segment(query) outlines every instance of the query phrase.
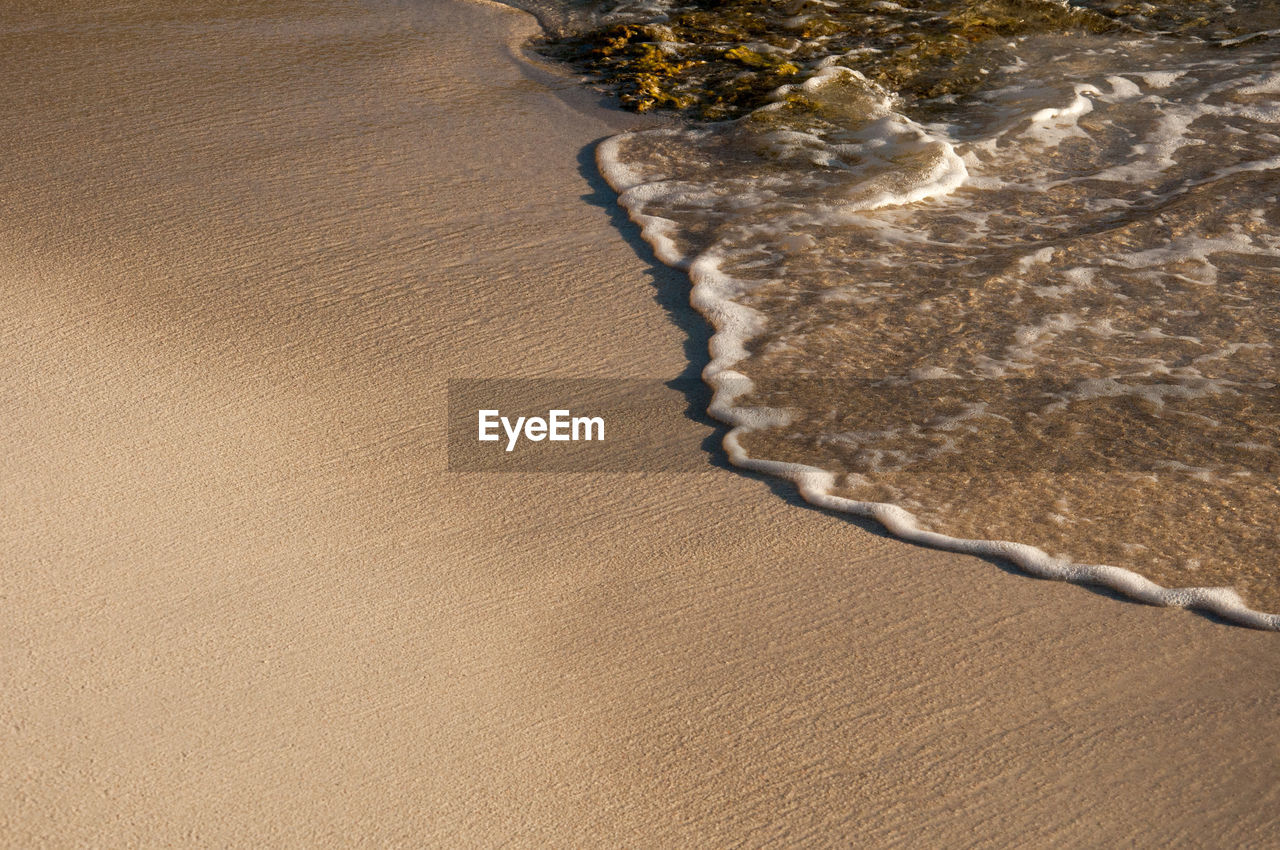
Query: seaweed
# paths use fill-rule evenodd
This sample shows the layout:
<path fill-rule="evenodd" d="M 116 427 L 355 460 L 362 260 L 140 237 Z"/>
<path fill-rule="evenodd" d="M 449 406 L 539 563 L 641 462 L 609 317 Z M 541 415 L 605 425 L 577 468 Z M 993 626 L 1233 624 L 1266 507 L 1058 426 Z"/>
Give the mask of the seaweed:
<path fill-rule="evenodd" d="M 1110 31 L 1122 26 L 1113 16 L 1048 0 L 911 0 L 902 4 L 873 0 L 849 0 L 836 4 L 797 0 L 697 0 L 659 20 L 616 23 L 545 42 L 544 52 L 569 62 L 609 87 L 626 107 L 639 111 L 668 109 L 711 120 L 737 117 L 763 104 L 780 85 L 801 81 L 829 56 L 907 98 L 929 98 L 970 91 L 981 84 L 986 47 L 992 40 L 1041 33 Z"/>

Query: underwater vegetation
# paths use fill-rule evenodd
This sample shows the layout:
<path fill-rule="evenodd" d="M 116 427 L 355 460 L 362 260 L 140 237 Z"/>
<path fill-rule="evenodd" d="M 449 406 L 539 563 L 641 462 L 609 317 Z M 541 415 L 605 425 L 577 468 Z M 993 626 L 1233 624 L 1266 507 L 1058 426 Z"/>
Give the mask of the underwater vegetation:
<path fill-rule="evenodd" d="M 778 86 L 803 80 L 820 61 L 831 56 L 885 88 L 910 100 L 965 94 L 980 87 L 998 40 L 1042 34 L 1095 33 L 1134 29 L 1210 38 L 1231 36 L 1240 28 L 1213 26 L 1223 0 L 1185 0 L 1178 6 L 1099 0 L 1071 5 L 1057 0 L 819 0 L 695 0 L 664 13 L 610 23 L 542 42 L 542 52 L 571 64 L 606 85 L 627 108 L 642 112 L 657 109 L 673 110 L 706 120 L 732 119 L 763 104 Z"/>

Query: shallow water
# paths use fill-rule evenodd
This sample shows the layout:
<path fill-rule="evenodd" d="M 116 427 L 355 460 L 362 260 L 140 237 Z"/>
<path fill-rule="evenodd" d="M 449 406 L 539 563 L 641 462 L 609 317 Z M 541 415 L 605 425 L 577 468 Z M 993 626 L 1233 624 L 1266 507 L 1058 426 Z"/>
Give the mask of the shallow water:
<path fill-rule="evenodd" d="M 1277 355 L 1280 302 L 1280 39 L 1266 30 L 1275 9 L 1192 3 L 1142 15 L 1093 4 L 1109 16 L 1104 26 L 1038 25 L 1011 37 L 990 34 L 917 76 L 910 91 L 884 86 L 893 36 L 921 56 L 927 28 L 955 36 L 924 8 L 879 4 L 884 20 L 868 47 L 849 50 L 849 31 L 804 43 L 757 29 L 747 48 L 789 63 L 785 83 L 733 121 L 699 122 L 620 136 L 601 148 L 602 169 L 663 260 L 692 270 L 697 304 L 719 330 L 706 376 L 718 390 L 717 413 L 742 426 L 734 437 L 746 456 L 832 472 L 831 495 L 907 509 L 921 529 L 963 539 L 1018 541 L 1038 548 L 1057 564 L 1106 564 L 1134 571 L 1166 587 L 1231 587 L 1253 608 L 1280 612 Z M 657 32 L 684 33 L 680 6 L 595 6 L 576 26 L 656 20 Z M 719 73 L 699 66 L 667 86 L 697 100 L 679 104 L 689 116 L 707 112 L 698 87 Z M 797 4 L 796 10 L 848 10 L 874 20 L 873 4 Z M 721 44 L 721 62 L 742 64 L 743 53 Z M 961 85 L 939 84 L 948 72 L 968 75 Z M 607 85 L 611 68 L 598 62 L 590 68 Z M 692 54 L 658 40 L 668 58 Z M 721 4 L 731 31 L 733 4 Z"/>

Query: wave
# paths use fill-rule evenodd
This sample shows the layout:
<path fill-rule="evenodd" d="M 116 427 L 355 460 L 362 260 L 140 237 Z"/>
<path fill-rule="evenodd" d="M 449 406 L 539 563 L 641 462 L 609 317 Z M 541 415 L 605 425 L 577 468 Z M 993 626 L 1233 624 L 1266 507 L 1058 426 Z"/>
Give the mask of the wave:
<path fill-rule="evenodd" d="M 667 109 L 681 117 L 666 127 L 623 134 L 598 145 L 597 165 L 660 260 L 690 273 L 692 303 L 715 328 L 704 378 L 715 392 L 709 413 L 732 426 L 724 445 L 734 464 L 791 480 L 812 504 L 876 519 L 901 538 L 936 547 L 1006 559 L 1037 576 L 1105 586 L 1145 603 L 1201 609 L 1242 625 L 1280 630 L 1280 540 L 1280 360 L 1280 214 L 1280 65 L 1269 42 L 1279 21 L 1267 4 L 1202 2 L 1133 8 L 1089 1 L 997 0 L 771 4 L 532 0 L 552 34 L 542 50 L 576 64 L 635 110 Z"/>
<path fill-rule="evenodd" d="M 711 415 L 734 426 L 724 444 L 733 463 L 794 481 L 808 502 L 873 518 L 902 538 L 946 549 L 1005 558 L 1037 576 L 1105 586 L 1146 603 L 1202 609 L 1253 628 L 1280 629 L 1280 617 L 1251 608 L 1232 587 L 1165 587 L 1131 569 L 1051 554 L 1038 546 L 934 531 L 900 503 L 848 497 L 848 477 L 874 482 L 884 466 L 851 475 L 855 462 L 833 468 L 751 452 L 752 438 L 772 431 L 804 436 L 794 404 L 760 404 L 757 382 L 739 367 L 763 354 L 751 346 L 797 315 L 791 301 L 841 290 L 886 291 L 884 258 L 922 249 L 953 253 L 956 246 L 996 245 L 1007 254 L 1043 244 L 1017 258 L 1018 287 L 1055 306 L 1057 312 L 1006 314 L 996 324 L 1006 344 L 1001 358 L 989 351 L 941 365 L 880 359 L 878 377 L 895 373 L 907 383 L 964 378 L 1005 379 L 1045 360 L 1044 348 L 1083 327 L 1098 340 L 1141 335 L 1119 327 L 1120 317 L 1075 315 L 1063 299 L 1095 285 L 1100 275 L 1187 278 L 1202 288 L 1220 271 L 1211 260 L 1220 252 L 1261 258 L 1273 270 L 1276 244 L 1270 232 L 1210 234 L 1192 230 L 1181 239 L 1102 239 L 1097 234 L 1142 230 L 1201 186 L 1217 187 L 1234 175 L 1270 172 L 1276 161 L 1255 148 L 1190 169 L 1181 153 L 1204 145 L 1192 129 L 1204 117 L 1267 121 L 1275 107 L 1252 96 L 1267 96 L 1274 81 L 1266 61 L 1251 68 L 1234 63 L 1222 80 L 1205 82 L 1214 63 L 1182 54 L 1179 69 L 1107 75 L 1099 81 L 993 87 L 954 124 L 926 126 L 896 111 L 896 98 L 851 69 L 830 62 L 802 83 L 778 88 L 771 103 L 731 123 L 623 134 L 599 145 L 599 168 L 662 261 L 688 270 L 694 284 L 691 301 L 716 329 L 704 378 L 716 390 Z M 1241 367 L 1263 377 L 1274 374 L 1270 360 L 1210 374 L 1203 365 L 1270 350 L 1270 342 L 1201 336 L 1183 339 L 1201 369 L 1165 370 L 1163 384 L 1133 370 L 1079 370 L 1051 400 L 1059 409 L 1088 400 L 1138 397 L 1159 404 L 1190 399 L 1218 406 L 1239 394 Z M 1069 168 L 1056 161 L 1076 141 L 1110 133 L 1129 144 L 1081 167 L 1079 150 Z M 833 364 L 777 357 L 755 370 L 773 384 L 803 383 L 807 373 Z M 1176 454 L 1140 471 L 1212 480 L 1215 471 Z M 978 210 L 977 193 L 1003 203 L 1016 194 L 1039 200 L 1022 206 L 1014 227 L 991 224 L 1001 207 Z M 1198 95 L 1165 91 L 1148 121 L 1116 121 L 1116 107 L 1147 101 L 1181 81 Z M 773 349 L 810 345 L 821 335 L 813 327 L 770 337 Z M 846 244 L 851 233 L 882 249 L 879 257 L 856 257 Z M 840 245 L 834 268 L 796 260 Z M 1074 251 L 1087 263 L 1046 271 L 1054 255 Z M 946 217 L 971 225 L 963 239 L 938 225 Z M 932 269 L 950 275 L 973 257 L 952 257 Z M 1086 131 L 1078 123 L 1096 109 L 1111 112 Z M 1220 197 L 1192 201 L 1194 222 Z M 826 390 L 790 400 L 802 407 L 831 394 Z M 858 323 L 827 313 L 825 318 L 857 333 Z M 1174 336 L 1153 327 L 1140 330 L 1156 342 Z M 1143 548 L 1130 529 L 1118 545 Z M 1261 194 L 1237 211 L 1254 216 Z M 884 340 L 911 346 L 910 331 Z M 929 517 L 929 525 L 947 526 L 945 511 Z M 1176 297 L 1157 310 L 1179 313 Z M 1254 396 L 1272 385 L 1256 379 Z M 1067 200 L 1077 214 L 1062 220 Z M 935 457 L 959 452 L 951 443 Z M 899 220 L 873 215 L 892 209 Z M 1144 360 L 1129 351 L 1127 366 Z M 865 430 L 856 448 L 868 449 Z M 934 222 L 921 220 L 922 203 Z"/>

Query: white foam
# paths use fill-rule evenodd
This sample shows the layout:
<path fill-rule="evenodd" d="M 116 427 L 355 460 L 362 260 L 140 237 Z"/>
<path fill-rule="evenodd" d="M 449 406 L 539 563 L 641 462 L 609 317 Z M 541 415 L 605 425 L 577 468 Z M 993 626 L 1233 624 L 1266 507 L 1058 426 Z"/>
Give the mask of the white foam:
<path fill-rule="evenodd" d="M 1040 124 L 1067 119 L 1076 119 L 1093 110 L 1093 104 L 1087 95 L 1091 94 L 1098 95 L 1097 90 L 1089 86 L 1076 86 L 1074 99 L 1066 106 L 1058 108 L 1050 107 L 1041 109 L 1031 115 L 1030 119 L 1033 124 Z"/>
<path fill-rule="evenodd" d="M 1271 72 L 1262 75 L 1256 83 L 1238 88 L 1237 91 L 1241 94 L 1275 94 L 1280 93 L 1280 72 Z"/>
<path fill-rule="evenodd" d="M 1051 246 L 1047 246 L 1019 259 L 1018 264 L 1020 270 L 1025 273 L 1033 266 L 1039 264 L 1048 264 L 1052 259 L 1055 253 L 1055 249 Z"/>
<path fill-rule="evenodd" d="M 1234 46 L 1255 40 L 1268 38 L 1274 36 L 1280 35 L 1280 29 L 1271 29 L 1273 30 L 1259 31 L 1229 39 L 1223 40 L 1217 43 L 1222 46 Z"/>
<path fill-rule="evenodd" d="M 1114 75 L 1106 77 L 1106 81 L 1112 86 L 1111 99 L 1116 100 L 1136 99 L 1142 95 L 1141 88 L 1130 80 L 1122 76 Z"/>
<path fill-rule="evenodd" d="M 1147 87 L 1160 89 L 1169 87 L 1187 74 L 1186 70 L 1176 70 L 1172 71 L 1154 71 L 1142 72 L 1134 75 L 1139 77 Z"/>

